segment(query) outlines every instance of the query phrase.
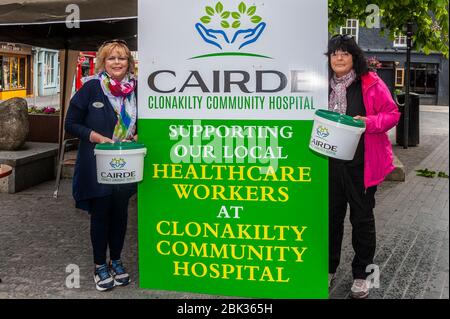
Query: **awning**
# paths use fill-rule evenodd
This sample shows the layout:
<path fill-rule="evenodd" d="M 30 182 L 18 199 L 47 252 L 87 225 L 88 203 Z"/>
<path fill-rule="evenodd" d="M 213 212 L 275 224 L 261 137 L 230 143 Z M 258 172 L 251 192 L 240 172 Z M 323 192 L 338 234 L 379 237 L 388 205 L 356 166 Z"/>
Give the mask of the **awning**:
<path fill-rule="evenodd" d="M 133 51 L 137 49 L 137 1 L 100 0 L 0 0 L 0 41 L 21 43 L 53 49 L 96 50 L 103 41 L 115 38 L 120 38 L 126 40 Z M 69 23 L 79 22 L 79 28 L 70 28 L 66 25 L 67 19 Z M 79 19 L 75 16 L 79 7 Z"/>

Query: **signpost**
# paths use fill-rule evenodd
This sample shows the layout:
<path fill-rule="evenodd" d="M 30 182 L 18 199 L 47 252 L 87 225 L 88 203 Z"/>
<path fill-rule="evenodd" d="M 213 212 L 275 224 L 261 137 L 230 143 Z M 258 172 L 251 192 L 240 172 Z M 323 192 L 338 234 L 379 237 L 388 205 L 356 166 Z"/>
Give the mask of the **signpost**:
<path fill-rule="evenodd" d="M 325 55 L 327 40 L 327 1 L 303 1 L 293 0 L 271 1 L 198 1 L 153 0 L 139 2 L 139 139 L 148 149 L 144 170 L 144 180 L 139 187 L 138 198 L 140 287 L 144 288 L 247 297 L 280 298 L 328 298 L 328 160 L 308 149 L 315 110 L 327 108 L 328 85 L 327 64 Z"/>

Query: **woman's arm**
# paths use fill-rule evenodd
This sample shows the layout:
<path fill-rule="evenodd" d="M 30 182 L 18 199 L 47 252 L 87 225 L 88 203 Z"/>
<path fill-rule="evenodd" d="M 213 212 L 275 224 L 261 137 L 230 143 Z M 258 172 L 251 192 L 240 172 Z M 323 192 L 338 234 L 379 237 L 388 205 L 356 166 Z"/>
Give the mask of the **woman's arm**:
<path fill-rule="evenodd" d="M 369 98 L 373 99 L 374 109 L 377 114 L 367 115 L 365 121 L 366 125 L 366 132 L 375 134 L 379 133 L 383 133 L 388 131 L 395 126 L 396 126 L 400 118 L 400 113 L 396 104 L 393 99 L 388 89 L 385 84 L 380 82 L 376 84 L 376 94 L 374 94 Z"/>
<path fill-rule="evenodd" d="M 75 96 L 70 103 L 66 117 L 65 124 L 65 129 L 68 133 L 81 139 L 85 141 L 89 141 L 91 133 L 93 130 L 89 128 L 84 125 L 84 120 L 86 116 L 87 110 L 84 108 L 76 104 L 74 100 Z"/>
<path fill-rule="evenodd" d="M 65 129 L 68 133 L 81 139 L 81 140 L 88 141 L 92 143 L 104 143 L 108 142 L 110 143 L 114 142 L 110 139 L 101 135 L 85 125 L 85 119 L 87 115 L 88 111 L 89 97 L 89 92 L 88 87 L 83 86 L 75 95 L 72 99 L 70 103 L 66 117 L 65 124 Z"/>

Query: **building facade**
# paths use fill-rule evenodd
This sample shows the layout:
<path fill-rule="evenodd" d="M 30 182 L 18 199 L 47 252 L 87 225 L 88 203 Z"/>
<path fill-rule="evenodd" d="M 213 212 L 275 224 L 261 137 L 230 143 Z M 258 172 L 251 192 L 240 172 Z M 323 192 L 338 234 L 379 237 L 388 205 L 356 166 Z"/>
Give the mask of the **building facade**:
<path fill-rule="evenodd" d="M 381 36 L 378 29 L 371 29 L 359 27 L 359 21 L 354 19 L 348 19 L 346 25 L 339 30 L 343 34 L 352 34 L 356 39 L 359 45 L 365 52 L 368 57 L 376 57 L 381 63 L 381 68 L 377 71 L 380 76 L 386 83 L 392 92 L 397 89 L 402 90 L 405 88 L 406 40 L 406 36 L 399 36 L 393 41 L 386 36 Z M 428 55 L 412 50 L 411 55 L 410 82 L 410 91 L 420 94 L 420 104 L 443 105 L 449 105 L 449 65 L 448 60 L 441 53 L 432 53 Z"/>
<path fill-rule="evenodd" d="M 12 43 L 0 43 L 0 100 L 5 100 L 14 97 L 26 97 L 33 94 L 33 84 L 32 77 L 33 79 L 32 65 L 33 63 L 32 50 L 31 46 Z"/>
<path fill-rule="evenodd" d="M 41 48 L 33 47 L 34 55 L 34 87 L 36 88 L 35 93 L 38 96 L 49 96 L 54 95 L 59 93 L 60 87 L 60 74 L 59 51 L 49 49 Z"/>

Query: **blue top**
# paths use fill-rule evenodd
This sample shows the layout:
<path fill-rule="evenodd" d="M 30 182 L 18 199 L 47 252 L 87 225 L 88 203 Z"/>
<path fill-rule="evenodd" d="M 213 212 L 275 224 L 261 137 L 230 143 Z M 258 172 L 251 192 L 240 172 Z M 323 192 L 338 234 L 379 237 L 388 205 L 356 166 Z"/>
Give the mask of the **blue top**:
<path fill-rule="evenodd" d="M 97 181 L 96 164 L 94 153 L 95 144 L 89 141 L 89 137 L 92 130 L 104 136 L 112 139 L 113 133 L 117 120 L 117 116 L 113 108 L 106 95 L 104 94 L 99 80 L 94 79 L 85 83 L 77 93 L 73 97 L 70 102 L 65 122 L 65 130 L 70 134 L 80 139 L 73 179 L 73 196 L 76 202 L 76 207 L 85 210 L 89 210 L 89 199 L 111 195 L 114 187 L 119 187 L 116 185 L 99 184 Z M 128 192 L 131 197 L 136 191 L 136 183 L 124 184 L 119 186 L 124 192 Z"/>

